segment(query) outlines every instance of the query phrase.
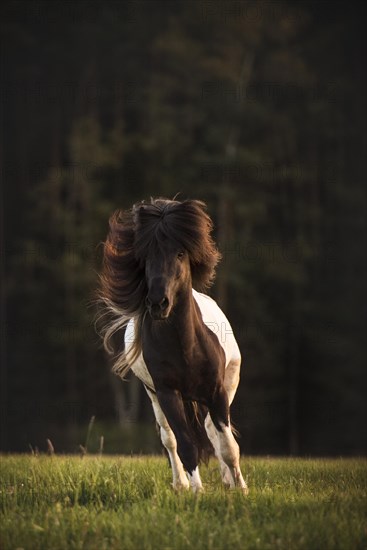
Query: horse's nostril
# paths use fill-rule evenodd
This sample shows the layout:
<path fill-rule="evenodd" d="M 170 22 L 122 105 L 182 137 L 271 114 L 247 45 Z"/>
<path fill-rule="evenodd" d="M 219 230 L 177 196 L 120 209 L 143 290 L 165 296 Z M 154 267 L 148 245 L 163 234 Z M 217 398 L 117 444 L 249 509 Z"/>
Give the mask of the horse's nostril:
<path fill-rule="evenodd" d="M 148 296 L 147 296 L 145 300 L 146 306 L 150 311 L 154 311 L 156 313 L 163 312 L 167 309 L 169 305 L 169 301 L 167 297 L 164 297 L 162 300 L 153 302 Z"/>

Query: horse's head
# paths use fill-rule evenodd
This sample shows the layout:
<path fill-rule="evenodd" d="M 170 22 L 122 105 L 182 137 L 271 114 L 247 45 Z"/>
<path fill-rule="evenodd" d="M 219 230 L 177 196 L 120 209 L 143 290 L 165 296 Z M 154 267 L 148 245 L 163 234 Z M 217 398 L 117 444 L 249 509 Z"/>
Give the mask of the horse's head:
<path fill-rule="evenodd" d="M 177 296 L 179 292 L 191 285 L 191 277 L 189 256 L 186 250 L 169 240 L 166 240 L 150 250 L 146 259 L 145 266 L 145 272 L 147 287 L 146 306 L 153 319 L 158 320 L 162 320 L 168 318 L 176 302 Z"/>
<path fill-rule="evenodd" d="M 220 256 L 210 235 L 212 223 L 205 211 L 205 205 L 199 201 L 187 200 L 182 202 L 163 199 L 157 199 L 147 203 L 137 203 L 132 209 L 134 232 L 134 256 L 138 266 L 136 273 L 145 274 L 145 286 L 140 285 L 136 288 L 144 292 L 145 305 L 153 319 L 160 320 L 166 319 L 170 314 L 179 294 L 193 286 L 198 290 L 204 289 L 210 284 L 215 272 L 215 268 Z"/>

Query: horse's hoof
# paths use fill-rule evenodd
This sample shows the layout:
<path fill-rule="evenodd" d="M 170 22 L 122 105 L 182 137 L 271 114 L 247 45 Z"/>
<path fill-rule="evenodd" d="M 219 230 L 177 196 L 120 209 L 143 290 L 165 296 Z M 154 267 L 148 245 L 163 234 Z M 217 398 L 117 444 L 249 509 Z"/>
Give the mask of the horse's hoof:
<path fill-rule="evenodd" d="M 239 485 L 235 485 L 237 486 L 226 487 L 227 489 L 228 490 L 232 492 L 240 492 L 244 495 L 242 496 L 246 496 L 249 494 L 249 490 L 247 486 L 248 485 L 243 486 Z"/>
<path fill-rule="evenodd" d="M 175 492 L 179 492 L 186 491 L 190 488 L 190 485 L 189 484 L 179 483 L 175 483 L 177 484 L 172 484 L 172 487 Z"/>

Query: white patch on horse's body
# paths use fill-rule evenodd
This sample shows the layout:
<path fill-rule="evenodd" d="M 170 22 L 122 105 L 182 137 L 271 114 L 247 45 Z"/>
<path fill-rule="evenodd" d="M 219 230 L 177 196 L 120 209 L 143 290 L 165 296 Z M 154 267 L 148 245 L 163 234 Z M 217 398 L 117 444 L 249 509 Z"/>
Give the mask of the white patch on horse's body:
<path fill-rule="evenodd" d="M 148 370 L 145 362 L 143 358 L 143 354 L 141 353 L 136 361 L 131 365 L 131 369 L 134 373 L 143 383 L 146 387 L 155 390 L 153 381 L 151 376 Z M 125 347 L 127 356 L 134 341 L 135 336 L 134 325 L 134 321 L 135 320 L 131 319 L 128 324 L 126 328 L 125 337 Z"/>
<path fill-rule="evenodd" d="M 239 376 L 241 361 L 241 354 L 230 324 L 228 320 L 215 301 L 208 296 L 193 290 L 193 296 L 200 309 L 204 323 L 215 333 L 226 357 L 224 385 L 230 404 L 233 400 L 239 381 Z M 173 478 L 174 489 L 185 488 L 189 486 L 182 463 L 177 453 L 177 446 L 176 439 L 160 406 L 155 393 L 154 383 L 143 358 L 142 353 L 131 366 L 132 371 L 143 383 L 151 400 L 155 416 L 160 428 L 162 442 L 168 452 L 172 468 Z M 205 423 L 206 430 L 220 464 L 223 482 L 231 487 L 239 487 L 246 493 L 247 487 L 240 470 L 239 461 L 239 447 L 235 440 L 230 427 L 223 425 L 221 431 L 217 430 L 208 414 Z M 198 467 L 187 477 L 194 492 L 203 490 Z M 125 348 L 127 356 L 134 340 L 134 322 L 132 319 L 127 326 L 125 336 Z"/>
<path fill-rule="evenodd" d="M 204 324 L 215 333 L 225 353 L 226 361 L 226 368 L 233 360 L 241 360 L 241 356 L 239 348 L 233 333 L 231 325 L 223 312 L 212 298 L 207 295 L 198 292 L 193 289 L 193 295 L 195 300 L 199 306 Z"/>

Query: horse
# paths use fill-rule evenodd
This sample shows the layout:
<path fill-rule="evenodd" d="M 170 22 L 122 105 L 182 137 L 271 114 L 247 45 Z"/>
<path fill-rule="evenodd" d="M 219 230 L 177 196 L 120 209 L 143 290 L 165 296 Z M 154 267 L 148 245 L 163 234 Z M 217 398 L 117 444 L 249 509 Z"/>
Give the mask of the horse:
<path fill-rule="evenodd" d="M 213 224 L 202 201 L 188 199 L 183 201 L 154 198 L 135 204 L 130 210 L 114 212 L 109 221 L 109 231 L 104 247 L 100 292 L 103 325 L 102 332 L 105 350 L 114 354 L 113 335 L 122 329 L 125 333 L 123 350 L 116 354 L 112 370 L 123 379 L 130 369 L 141 380 L 150 399 L 162 441 L 170 459 L 174 490 L 191 488 L 195 493 L 203 490 L 198 464 L 208 457 L 208 448 L 213 448 L 220 465 L 222 480 L 227 487 L 238 488 L 246 495 L 248 490 L 241 471 L 239 447 L 234 437 L 230 419 L 230 407 L 239 383 L 241 354 L 229 322 L 215 301 L 204 293 L 213 281 L 220 254 L 211 236 Z"/>

